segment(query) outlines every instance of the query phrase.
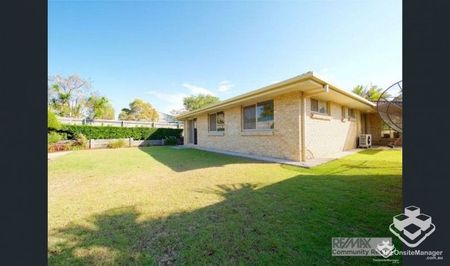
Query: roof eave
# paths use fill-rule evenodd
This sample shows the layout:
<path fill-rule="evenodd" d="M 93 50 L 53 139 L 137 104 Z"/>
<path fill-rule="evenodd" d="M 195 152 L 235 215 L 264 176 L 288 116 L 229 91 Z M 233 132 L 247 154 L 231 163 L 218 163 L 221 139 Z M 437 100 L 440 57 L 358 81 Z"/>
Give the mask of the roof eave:
<path fill-rule="evenodd" d="M 253 97 L 260 94 L 294 83 L 310 79 L 323 85 L 328 85 L 330 89 L 354 99 L 374 109 L 377 108 L 375 104 L 351 92 L 346 91 L 326 81 L 319 77 L 311 71 L 305 73 L 283 81 L 269 85 L 259 89 L 233 97 L 228 99 L 199 109 L 194 111 L 184 113 L 176 117 L 177 120 L 182 120 L 208 111 L 214 108 L 218 108 L 222 106 L 230 105 L 234 102 L 242 100 L 246 98 Z"/>
<path fill-rule="evenodd" d="M 339 93 L 343 94 L 352 98 L 360 102 L 370 106 L 374 108 L 376 107 L 376 104 L 352 92 L 351 92 L 341 89 L 333 84 L 329 82 L 325 81 L 316 74 L 312 75 L 312 77 L 313 80 L 320 83 L 324 85 L 328 84 L 329 87 L 335 91 Z"/>
<path fill-rule="evenodd" d="M 285 86 L 285 85 L 305 80 L 313 76 L 313 72 L 310 71 L 305 73 L 283 81 L 268 85 L 259 89 L 248 92 L 228 99 L 193 111 L 182 114 L 176 117 L 179 120 L 181 120 L 200 113 L 206 112 L 210 109 L 219 107 L 223 105 L 229 104 L 242 99 L 249 97 L 278 88 Z"/>

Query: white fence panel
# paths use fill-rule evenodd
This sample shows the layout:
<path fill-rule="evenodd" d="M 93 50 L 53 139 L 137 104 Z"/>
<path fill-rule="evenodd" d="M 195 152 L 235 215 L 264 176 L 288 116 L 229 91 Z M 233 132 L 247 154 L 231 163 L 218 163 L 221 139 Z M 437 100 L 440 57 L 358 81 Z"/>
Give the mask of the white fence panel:
<path fill-rule="evenodd" d="M 140 127 L 163 128 L 183 128 L 183 124 L 181 121 L 173 122 L 158 121 L 158 122 L 134 121 L 111 120 L 99 119 L 89 120 L 81 118 L 62 117 L 58 117 L 58 119 L 62 124 L 77 125 L 81 125 L 104 126 L 127 127 Z"/>

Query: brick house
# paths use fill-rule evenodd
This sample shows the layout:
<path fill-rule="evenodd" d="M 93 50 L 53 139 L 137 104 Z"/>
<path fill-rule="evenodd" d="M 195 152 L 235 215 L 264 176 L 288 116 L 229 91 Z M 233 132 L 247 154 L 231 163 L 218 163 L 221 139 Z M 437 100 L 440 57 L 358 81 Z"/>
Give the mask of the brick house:
<path fill-rule="evenodd" d="M 368 133 L 374 135 L 374 145 L 380 139 L 381 121 L 376 111 L 375 104 L 357 95 L 339 88 L 319 78 L 310 71 L 299 76 L 246 93 L 197 110 L 180 115 L 176 118 L 184 123 L 184 142 L 188 145 L 196 145 L 201 148 L 235 152 L 253 155 L 285 159 L 295 161 L 305 161 L 309 159 L 322 157 L 345 150 L 356 148 L 359 134 Z"/>

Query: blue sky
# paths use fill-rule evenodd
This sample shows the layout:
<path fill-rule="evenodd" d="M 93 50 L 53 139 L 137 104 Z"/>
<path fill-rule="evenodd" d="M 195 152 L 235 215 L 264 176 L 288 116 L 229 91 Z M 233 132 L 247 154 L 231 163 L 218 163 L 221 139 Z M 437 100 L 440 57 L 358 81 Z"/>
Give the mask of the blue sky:
<path fill-rule="evenodd" d="M 235 2 L 163 2 L 141 1 L 49 1 L 48 36 L 48 74 L 77 74 L 91 81 L 94 90 L 111 99 L 117 114 L 135 98 L 145 99 L 163 113 L 182 106 L 182 98 L 193 93 L 211 93 L 223 100 L 312 70 L 328 81 L 344 89 L 350 90 L 354 85 L 371 83 L 386 87 L 402 78 L 402 21 L 401 0 L 375 1 L 364 1 Z"/>

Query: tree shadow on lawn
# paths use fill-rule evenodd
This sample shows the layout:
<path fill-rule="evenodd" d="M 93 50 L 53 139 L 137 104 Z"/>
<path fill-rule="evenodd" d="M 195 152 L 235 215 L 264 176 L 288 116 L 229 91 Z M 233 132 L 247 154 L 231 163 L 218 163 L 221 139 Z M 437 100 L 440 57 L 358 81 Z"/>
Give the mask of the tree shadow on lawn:
<path fill-rule="evenodd" d="M 156 264 L 160 265 L 183 264 L 298 264 L 302 265 L 357 264 L 373 264 L 372 257 L 331 257 L 331 237 L 391 237 L 388 228 L 393 216 L 401 212 L 402 208 L 401 189 L 401 175 L 361 176 L 329 176 L 299 175 L 287 180 L 257 189 L 255 184 L 245 183 L 230 185 L 220 185 L 193 193 L 211 193 L 222 196 L 224 201 L 190 212 L 176 213 L 164 218 L 150 219 L 139 219 L 141 214 L 135 206 L 113 209 L 90 217 L 82 224 L 71 224 L 61 229 L 50 232 L 50 236 L 62 240 L 49 248 L 48 256 L 50 265 L 72 265 L 99 264 L 140 265 Z M 400 248 L 400 243 L 395 240 L 394 244 Z"/>
<path fill-rule="evenodd" d="M 245 163 L 260 164 L 267 163 L 260 161 L 239 157 L 210 152 L 189 148 L 175 149 L 174 147 L 143 147 L 139 149 L 166 166 L 177 172 L 181 172 L 212 167 L 221 167 L 230 164 L 243 164 Z"/>

